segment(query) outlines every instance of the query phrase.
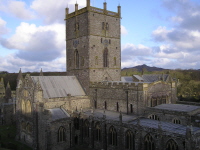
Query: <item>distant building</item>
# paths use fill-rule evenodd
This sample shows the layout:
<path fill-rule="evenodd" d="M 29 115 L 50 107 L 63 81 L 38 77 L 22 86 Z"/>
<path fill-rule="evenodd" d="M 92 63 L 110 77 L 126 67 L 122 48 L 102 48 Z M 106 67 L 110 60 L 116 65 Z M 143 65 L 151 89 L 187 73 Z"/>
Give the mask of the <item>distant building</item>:
<path fill-rule="evenodd" d="M 66 19 L 67 71 L 67 76 L 43 76 L 42 71 L 39 76 L 26 75 L 23 79 L 21 69 L 17 81 L 16 99 L 17 127 L 17 139 L 35 149 L 42 150 L 64 150 L 82 146 L 99 150 L 169 150 L 200 150 L 200 141 L 199 114 L 200 107 L 180 104 L 175 104 L 177 99 L 177 85 L 176 80 L 169 75 L 164 74 L 156 75 L 147 75 L 127 77 L 121 77 L 121 36 L 120 31 L 121 7 L 118 5 L 118 13 L 114 12 L 108 11 L 106 1 L 103 9 L 97 8 L 90 6 L 90 0 L 87 0 L 87 4 L 85 8 L 78 10 L 78 4 L 75 4 L 75 12 L 70 13 L 66 7 Z"/>

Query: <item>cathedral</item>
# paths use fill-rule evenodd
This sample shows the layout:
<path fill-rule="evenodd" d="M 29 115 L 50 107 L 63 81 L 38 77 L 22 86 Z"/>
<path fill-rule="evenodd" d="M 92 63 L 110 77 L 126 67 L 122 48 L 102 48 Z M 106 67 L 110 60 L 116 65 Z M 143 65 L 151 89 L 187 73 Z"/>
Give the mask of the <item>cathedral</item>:
<path fill-rule="evenodd" d="M 145 75 L 121 76 L 121 7 L 117 6 L 117 12 L 107 11 L 107 3 L 105 2 L 102 9 L 90 6 L 90 0 L 86 0 L 86 7 L 78 10 L 78 4 L 75 4 L 75 11 L 70 13 L 67 7 L 65 11 L 66 33 L 66 58 L 67 72 L 66 76 L 44 76 L 41 69 L 40 76 L 31 76 L 28 74 L 23 78 L 21 68 L 17 79 L 16 98 L 16 107 L 17 135 L 16 139 L 36 150 L 72 150 L 76 148 L 96 150 L 200 150 L 200 106 L 177 104 L 177 80 L 173 77 L 167 74 Z"/>

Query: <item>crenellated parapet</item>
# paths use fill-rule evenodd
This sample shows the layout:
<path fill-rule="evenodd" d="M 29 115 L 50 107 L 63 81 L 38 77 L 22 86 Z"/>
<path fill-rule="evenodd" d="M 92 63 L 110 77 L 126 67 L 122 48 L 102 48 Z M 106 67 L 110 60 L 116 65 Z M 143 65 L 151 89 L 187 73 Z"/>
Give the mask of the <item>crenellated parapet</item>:
<path fill-rule="evenodd" d="M 90 0 L 87 0 L 87 4 L 86 7 L 83 8 L 78 10 L 78 4 L 75 4 L 75 12 L 73 12 L 69 14 L 69 8 L 66 8 L 65 11 L 65 20 L 66 20 L 73 17 L 81 14 L 87 12 L 92 12 L 101 14 L 114 17 L 119 18 L 121 18 L 121 6 L 118 6 L 118 12 L 108 11 L 107 8 L 107 4 L 105 1 L 104 5 L 104 9 L 102 9 L 90 6 Z"/>
<path fill-rule="evenodd" d="M 124 82 L 119 82 L 121 81 L 117 82 L 119 81 L 109 82 L 110 81 L 106 82 L 90 82 L 90 87 L 93 88 L 104 88 L 119 89 L 124 89 L 137 90 L 135 91 L 139 90 L 143 90 L 144 86 L 144 84 L 142 83 Z"/>

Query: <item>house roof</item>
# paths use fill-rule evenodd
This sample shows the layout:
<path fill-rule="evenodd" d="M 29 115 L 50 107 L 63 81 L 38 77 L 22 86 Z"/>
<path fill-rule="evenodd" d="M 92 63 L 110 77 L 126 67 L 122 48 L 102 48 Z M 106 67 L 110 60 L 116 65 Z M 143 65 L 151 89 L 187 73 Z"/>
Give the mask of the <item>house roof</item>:
<path fill-rule="evenodd" d="M 53 121 L 60 119 L 71 117 L 70 116 L 64 109 L 60 108 L 54 108 L 52 109 L 47 109 L 51 112 L 52 120 Z"/>
<path fill-rule="evenodd" d="M 43 91 L 43 94 L 44 98 L 54 98 L 63 97 L 67 97 L 68 94 L 71 94 L 71 96 L 85 96 L 85 93 L 78 80 L 75 76 L 31 76 L 32 80 L 36 83 L 39 81 L 40 84 Z"/>

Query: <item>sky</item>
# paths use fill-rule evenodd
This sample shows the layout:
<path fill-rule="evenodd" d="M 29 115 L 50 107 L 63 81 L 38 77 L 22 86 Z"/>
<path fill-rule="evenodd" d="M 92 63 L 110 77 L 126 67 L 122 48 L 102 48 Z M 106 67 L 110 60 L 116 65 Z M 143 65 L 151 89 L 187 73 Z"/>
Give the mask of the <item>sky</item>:
<path fill-rule="evenodd" d="M 161 67 L 167 69 L 200 69 L 200 0 L 106 0 L 107 4 L 107 9 L 116 12 L 119 4 L 122 10 L 121 29 L 121 54 L 122 68 L 127 67 L 131 67 L 144 64 L 151 66 Z M 86 0 L 0 0 L 0 71 L 18 72 L 21 67 L 22 72 L 33 71 L 39 72 L 42 67 L 43 72 L 50 71 L 66 71 L 65 21 L 64 20 L 65 8 L 68 7 L 70 12 L 74 12 L 74 5 L 77 1 L 80 9 L 86 6 Z M 105 0 L 91 0 L 91 5 L 95 7 L 102 8 Z"/>

